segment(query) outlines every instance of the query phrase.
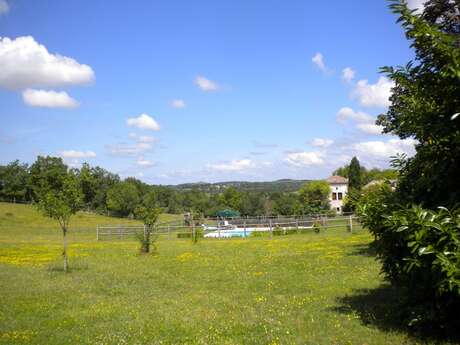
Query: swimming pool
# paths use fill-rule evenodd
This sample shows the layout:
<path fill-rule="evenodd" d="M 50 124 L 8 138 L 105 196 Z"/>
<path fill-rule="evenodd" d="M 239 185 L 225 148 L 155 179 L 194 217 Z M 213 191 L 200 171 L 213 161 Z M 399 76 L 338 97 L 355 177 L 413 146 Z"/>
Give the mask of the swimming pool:
<path fill-rule="evenodd" d="M 221 238 L 240 237 L 247 237 L 252 233 L 253 229 L 248 228 L 245 230 L 240 228 L 236 228 L 234 229 L 230 229 L 216 230 L 211 232 L 204 235 L 204 237 L 213 238 Z"/>
<path fill-rule="evenodd" d="M 205 233 L 204 237 L 209 238 L 220 238 L 243 237 L 248 237 L 254 232 L 268 232 L 275 229 L 268 227 L 247 227 L 246 229 L 242 228 L 237 228 L 237 227 L 229 229 L 225 228 L 219 230 L 217 227 L 208 227 L 204 229 L 213 230 L 212 232 Z M 312 229 L 312 226 L 300 226 L 296 229 Z M 293 228 L 287 227 L 280 227 L 281 230 L 291 229 Z"/>

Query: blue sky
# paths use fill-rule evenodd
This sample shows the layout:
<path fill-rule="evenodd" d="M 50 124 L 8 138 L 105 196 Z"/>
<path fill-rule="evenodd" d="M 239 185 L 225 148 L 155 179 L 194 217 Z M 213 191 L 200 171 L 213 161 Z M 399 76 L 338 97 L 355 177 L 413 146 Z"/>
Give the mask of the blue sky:
<path fill-rule="evenodd" d="M 380 129 L 372 123 L 376 116 L 387 108 L 391 82 L 378 73 L 379 66 L 404 64 L 414 55 L 385 0 L 319 1 L 127 1 L 0 0 L 0 165 L 16 159 L 31 163 L 39 155 L 59 155 L 71 166 L 78 166 L 84 161 L 101 166 L 124 177 L 134 176 L 149 183 L 173 184 L 182 182 L 240 180 L 262 181 L 283 178 L 324 178 L 356 154 L 366 166 L 388 167 L 388 157 L 397 152 L 413 153 L 413 141 L 380 134 Z"/>

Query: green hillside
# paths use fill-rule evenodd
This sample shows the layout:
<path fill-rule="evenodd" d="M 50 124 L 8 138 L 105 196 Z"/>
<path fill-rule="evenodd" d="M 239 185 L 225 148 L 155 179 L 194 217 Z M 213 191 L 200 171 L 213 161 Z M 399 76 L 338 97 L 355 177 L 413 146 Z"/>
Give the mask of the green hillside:
<path fill-rule="evenodd" d="M 311 180 L 303 180 L 281 179 L 281 180 L 261 182 L 235 181 L 220 182 L 214 183 L 199 182 L 197 183 L 190 183 L 167 186 L 170 188 L 177 190 L 197 190 L 210 193 L 218 193 L 229 187 L 233 187 L 240 191 L 249 192 L 265 192 L 270 193 L 277 192 L 281 193 L 288 192 L 294 192 L 300 189 L 303 184 Z"/>

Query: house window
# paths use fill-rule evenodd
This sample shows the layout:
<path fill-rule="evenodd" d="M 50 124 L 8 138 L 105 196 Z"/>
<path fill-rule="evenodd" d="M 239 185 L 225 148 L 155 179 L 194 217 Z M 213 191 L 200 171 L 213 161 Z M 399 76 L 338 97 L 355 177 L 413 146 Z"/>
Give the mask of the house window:
<path fill-rule="evenodd" d="M 333 192 L 332 195 L 332 200 L 337 200 L 337 193 Z"/>
<path fill-rule="evenodd" d="M 336 208 L 337 212 L 340 212 L 340 207 L 338 207 Z"/>
<path fill-rule="evenodd" d="M 343 199 L 343 195 L 342 192 L 339 192 L 338 195 L 338 200 L 342 200 Z"/>

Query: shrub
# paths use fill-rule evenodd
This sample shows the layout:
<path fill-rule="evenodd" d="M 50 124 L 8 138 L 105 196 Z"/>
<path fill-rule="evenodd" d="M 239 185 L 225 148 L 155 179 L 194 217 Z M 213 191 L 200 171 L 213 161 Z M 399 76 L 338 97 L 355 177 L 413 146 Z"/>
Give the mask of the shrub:
<path fill-rule="evenodd" d="M 420 206 L 412 205 L 404 207 L 397 204 L 392 192 L 381 186 L 375 188 L 361 199 L 357 209 L 364 226 L 368 227 L 375 238 L 373 245 L 376 251 L 378 258 L 382 263 L 382 271 L 390 282 L 408 292 L 405 313 L 406 322 L 412 326 L 423 326 L 440 327 L 444 329 L 453 329 L 460 326 L 460 322 L 457 311 L 460 306 L 460 208 L 450 211 L 440 206 L 437 210 L 426 210 Z"/>
<path fill-rule="evenodd" d="M 312 226 L 315 233 L 320 233 L 320 231 L 322 227 L 322 225 L 320 221 L 318 220 L 316 220 L 314 221 Z"/>

